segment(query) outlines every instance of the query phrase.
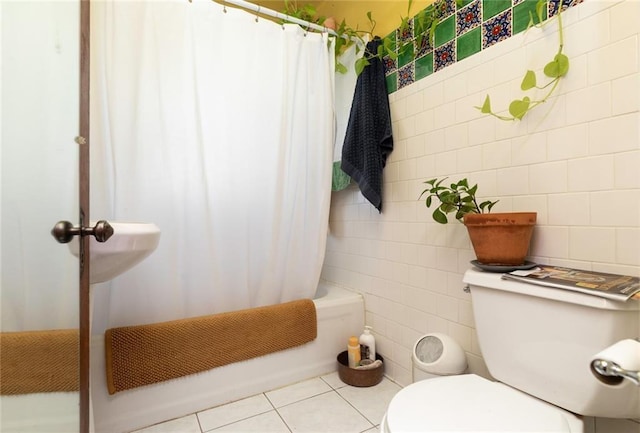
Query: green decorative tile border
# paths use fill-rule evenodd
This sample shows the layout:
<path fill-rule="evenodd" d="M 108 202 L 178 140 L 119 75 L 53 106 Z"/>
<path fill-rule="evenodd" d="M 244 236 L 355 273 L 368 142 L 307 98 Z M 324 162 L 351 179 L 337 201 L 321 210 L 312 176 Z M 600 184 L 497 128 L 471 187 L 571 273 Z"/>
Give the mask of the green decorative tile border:
<path fill-rule="evenodd" d="M 392 93 L 419 80 L 439 71 L 448 66 L 471 56 L 501 41 L 526 30 L 531 16 L 537 21 L 537 16 L 535 10 L 538 0 L 460 0 L 437 0 L 433 5 L 443 13 L 436 29 L 433 47 L 427 37 L 416 38 L 423 29 L 414 28 L 414 19 L 409 20 L 409 25 L 402 32 L 399 28 L 386 37 L 392 40 L 398 56 L 395 60 L 388 57 L 384 58 L 388 93 Z M 583 2 L 585 0 L 548 0 L 543 15 L 543 20 L 556 15 L 561 3 L 563 10 Z M 416 26 L 420 23 L 415 20 Z"/>

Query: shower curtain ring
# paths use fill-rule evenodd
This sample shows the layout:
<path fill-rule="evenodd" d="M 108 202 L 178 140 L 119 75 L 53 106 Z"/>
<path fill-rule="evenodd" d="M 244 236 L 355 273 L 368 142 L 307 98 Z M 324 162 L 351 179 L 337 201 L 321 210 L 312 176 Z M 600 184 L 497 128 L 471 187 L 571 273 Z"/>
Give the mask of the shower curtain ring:
<path fill-rule="evenodd" d="M 223 6 L 223 13 L 227 13 L 226 4 L 223 0 L 222 2 Z"/>
<path fill-rule="evenodd" d="M 258 4 L 256 13 L 255 22 L 257 23 L 259 19 L 260 8 L 260 4 L 259 6 Z"/>

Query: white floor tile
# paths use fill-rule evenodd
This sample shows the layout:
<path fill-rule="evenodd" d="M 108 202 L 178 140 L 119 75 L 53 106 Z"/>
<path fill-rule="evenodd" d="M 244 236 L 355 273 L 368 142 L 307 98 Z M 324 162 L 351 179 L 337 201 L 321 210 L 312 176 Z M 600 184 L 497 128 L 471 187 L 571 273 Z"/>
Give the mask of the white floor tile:
<path fill-rule="evenodd" d="M 272 391 L 266 393 L 267 397 L 276 408 L 327 392 L 332 390 L 332 388 L 320 378 L 316 378 L 300 382 Z"/>
<path fill-rule="evenodd" d="M 341 387 L 347 386 L 339 377 L 337 370 L 336 372 L 321 376 L 322 381 L 323 380 L 330 386 L 334 389 L 343 388 Z"/>
<path fill-rule="evenodd" d="M 196 415 L 192 414 L 187 416 L 155 425 L 133 432 L 131 433 L 201 433 L 200 427 Z"/>
<path fill-rule="evenodd" d="M 280 417 L 275 410 L 274 410 L 225 426 L 211 431 L 229 433 L 233 432 L 240 433 L 290 433 L 290 431 L 284 422 Z"/>
<path fill-rule="evenodd" d="M 247 398 L 200 412 L 197 415 L 203 431 L 208 431 L 223 426 L 273 410 L 274 408 L 264 395 L 260 394 L 252 397 Z"/>
<path fill-rule="evenodd" d="M 298 433 L 357 433 L 365 431 L 373 426 L 347 402 L 334 392 L 329 392 L 279 408 L 278 411 L 291 431 Z"/>
<path fill-rule="evenodd" d="M 401 388 L 400 386 L 386 378 L 384 378 L 378 385 L 371 387 L 360 387 L 346 386 L 337 390 L 340 395 L 352 405 L 374 425 L 379 425 L 390 401 Z"/>

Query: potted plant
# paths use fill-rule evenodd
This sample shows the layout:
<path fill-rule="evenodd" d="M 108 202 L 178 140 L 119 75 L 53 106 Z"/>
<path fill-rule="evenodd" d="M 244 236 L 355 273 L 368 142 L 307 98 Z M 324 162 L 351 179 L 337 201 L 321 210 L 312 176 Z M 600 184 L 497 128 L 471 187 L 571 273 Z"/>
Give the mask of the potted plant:
<path fill-rule="evenodd" d="M 479 264 L 491 266 L 519 266 L 524 265 L 537 215 L 535 212 L 490 213 L 497 201 L 486 200 L 479 203 L 476 197 L 478 187 L 477 184 L 470 187 L 467 178 L 462 179 L 455 183 L 443 184 L 447 178 L 424 181 L 429 186 L 421 193 L 420 198 L 427 194 L 425 205 L 430 208 L 436 199 L 439 203 L 432 214 L 433 219 L 437 222 L 443 224 L 448 223 L 448 214 L 454 213 L 457 220 L 465 224 Z"/>

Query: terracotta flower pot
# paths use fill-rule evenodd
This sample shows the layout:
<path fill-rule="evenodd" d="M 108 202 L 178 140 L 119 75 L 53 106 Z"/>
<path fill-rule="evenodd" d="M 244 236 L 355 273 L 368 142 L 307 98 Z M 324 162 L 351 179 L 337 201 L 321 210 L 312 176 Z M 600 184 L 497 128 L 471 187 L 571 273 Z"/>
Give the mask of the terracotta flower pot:
<path fill-rule="evenodd" d="M 464 216 L 464 223 L 467 228 L 477 259 L 480 263 L 490 265 L 523 265 L 528 252 L 531 238 L 536 221 L 537 213 L 533 212 L 516 212 L 512 213 L 497 213 L 479 214 L 471 213 Z"/>

